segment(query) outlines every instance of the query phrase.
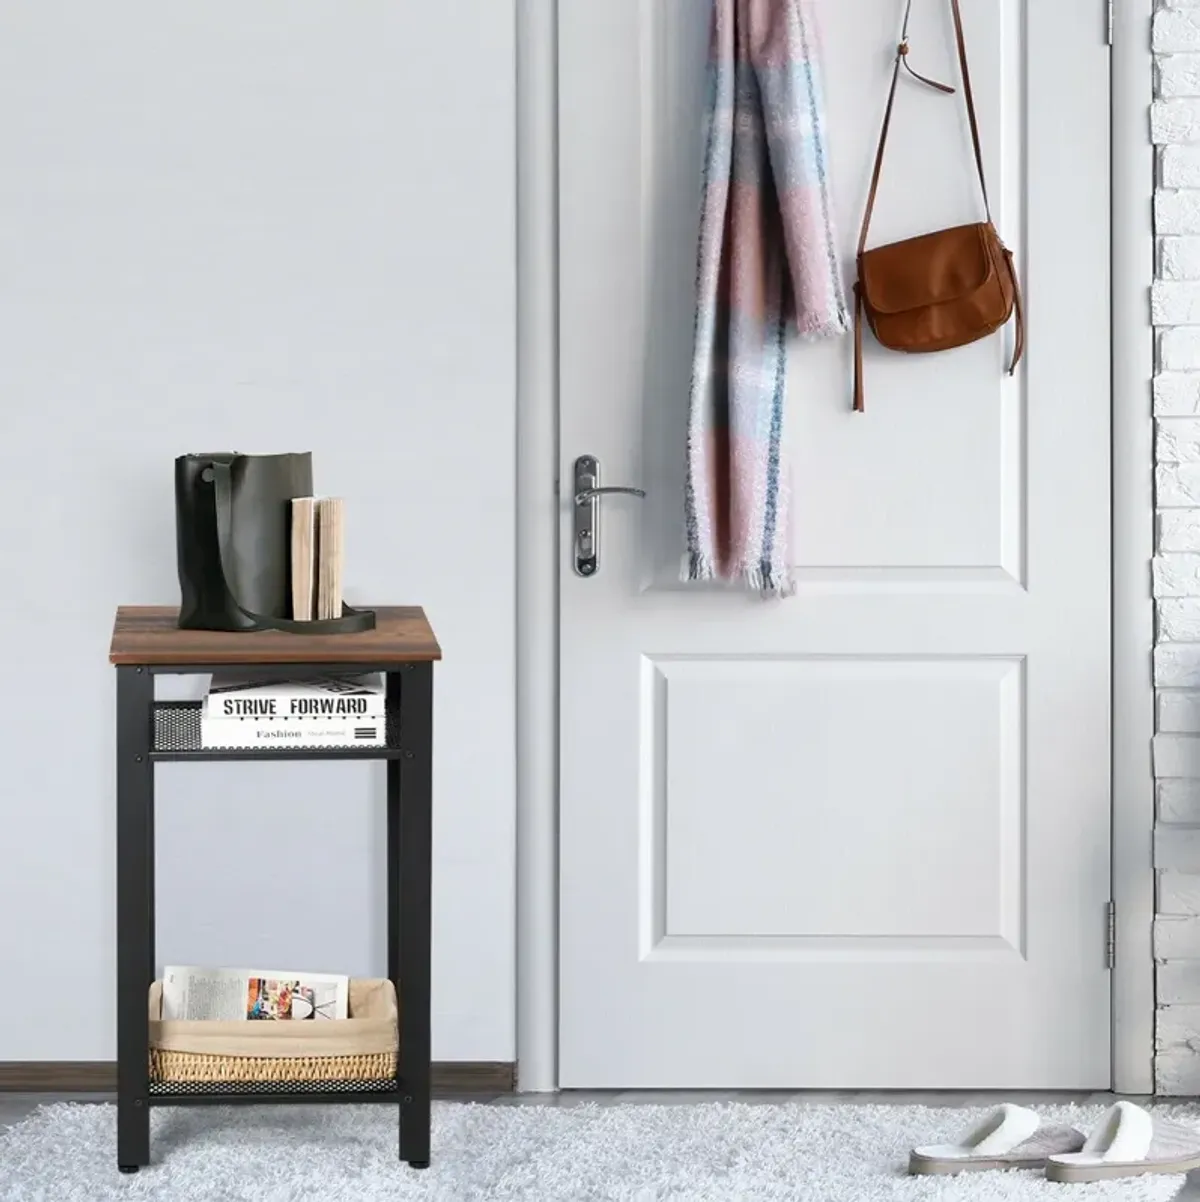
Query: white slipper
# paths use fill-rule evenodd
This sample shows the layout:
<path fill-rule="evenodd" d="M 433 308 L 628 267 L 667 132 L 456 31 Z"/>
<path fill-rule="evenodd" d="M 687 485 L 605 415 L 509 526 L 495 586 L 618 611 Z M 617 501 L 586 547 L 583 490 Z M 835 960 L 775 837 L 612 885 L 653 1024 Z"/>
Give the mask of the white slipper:
<path fill-rule="evenodd" d="M 924 1146 L 913 1149 L 910 1155 L 909 1173 L 915 1175 L 947 1175 L 970 1171 L 1042 1168 L 1052 1154 L 1077 1152 L 1084 1144 L 1084 1134 L 1072 1127 L 1042 1124 L 1040 1116 L 1034 1111 L 1006 1103 L 953 1144 Z"/>
<path fill-rule="evenodd" d="M 1200 1132 L 1183 1124 L 1157 1118 L 1144 1109 L 1130 1102 L 1120 1101 L 1106 1111 L 1088 1137 L 1081 1152 L 1054 1154 L 1047 1159 L 1046 1178 L 1057 1182 L 1081 1183 L 1151 1174 L 1183 1173 L 1200 1167 Z"/>

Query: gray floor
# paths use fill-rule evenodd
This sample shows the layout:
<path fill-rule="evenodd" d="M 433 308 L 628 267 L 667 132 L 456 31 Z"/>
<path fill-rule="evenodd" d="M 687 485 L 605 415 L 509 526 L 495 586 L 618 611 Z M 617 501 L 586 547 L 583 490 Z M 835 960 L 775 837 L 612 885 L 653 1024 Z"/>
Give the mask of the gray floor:
<path fill-rule="evenodd" d="M 688 1104 L 718 1101 L 737 1101 L 750 1104 L 801 1102 L 812 1104 L 870 1104 L 921 1105 L 949 1108 L 985 1106 L 1007 1101 L 1028 1104 L 1055 1104 L 1070 1103 L 1108 1105 L 1117 1097 L 1109 1093 L 1052 1093 L 910 1092 L 798 1091 L 564 1091 L 556 1094 L 450 1095 L 446 1099 L 498 1105 L 569 1106 L 592 1102 L 599 1105 Z M 43 1104 L 62 1101 L 113 1102 L 113 1095 L 85 1094 L 0 1093 L 0 1130 L 18 1122 Z"/>

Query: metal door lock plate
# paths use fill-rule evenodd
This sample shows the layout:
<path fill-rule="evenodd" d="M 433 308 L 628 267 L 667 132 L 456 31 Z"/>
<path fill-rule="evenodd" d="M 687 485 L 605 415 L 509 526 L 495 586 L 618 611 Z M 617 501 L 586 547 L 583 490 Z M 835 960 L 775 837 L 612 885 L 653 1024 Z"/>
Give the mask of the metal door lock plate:
<path fill-rule="evenodd" d="M 602 496 L 608 494 L 621 494 L 644 498 L 646 492 L 637 488 L 620 486 L 602 487 L 600 483 L 600 470 L 598 460 L 592 456 L 581 456 L 575 460 L 573 478 L 573 507 L 574 517 L 573 564 L 576 574 L 584 578 L 593 576 L 599 571 L 600 501 Z"/>
<path fill-rule="evenodd" d="M 574 570 L 580 577 L 594 576 L 598 569 L 597 543 L 599 512 L 599 497 L 592 496 L 580 504 L 578 494 L 599 485 L 599 464 L 593 456 L 582 456 L 575 461 L 573 478 L 574 516 Z"/>

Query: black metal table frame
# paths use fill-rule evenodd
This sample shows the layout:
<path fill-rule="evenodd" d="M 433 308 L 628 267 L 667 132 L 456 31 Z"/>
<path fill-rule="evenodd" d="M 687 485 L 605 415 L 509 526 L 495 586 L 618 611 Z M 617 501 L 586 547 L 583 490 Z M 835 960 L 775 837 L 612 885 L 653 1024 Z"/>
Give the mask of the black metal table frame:
<path fill-rule="evenodd" d="M 399 1107 L 399 1157 L 414 1168 L 428 1167 L 430 1138 L 430 942 L 431 894 L 432 662 L 330 664 L 298 662 L 282 664 L 117 665 L 117 970 L 118 1166 L 125 1173 L 150 1164 L 150 1107 L 159 1105 L 390 1102 Z M 154 763 L 161 761 L 326 760 L 386 760 L 387 918 L 387 971 L 402 1002 L 397 1080 L 380 1088 L 348 1089 L 332 1082 L 329 1089 L 239 1089 L 187 1092 L 159 1084 L 152 1090 L 149 1075 L 148 991 L 155 975 Z M 179 703 L 155 701 L 154 676 L 206 674 L 224 669 L 255 679 L 381 672 L 387 677 L 388 738 L 386 747 L 297 749 L 182 749 L 155 747 L 155 710 Z"/>

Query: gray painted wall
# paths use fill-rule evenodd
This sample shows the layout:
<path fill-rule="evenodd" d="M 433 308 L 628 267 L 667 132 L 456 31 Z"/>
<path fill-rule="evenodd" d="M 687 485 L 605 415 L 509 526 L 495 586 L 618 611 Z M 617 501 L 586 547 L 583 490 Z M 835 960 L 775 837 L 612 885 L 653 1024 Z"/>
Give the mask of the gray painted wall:
<path fill-rule="evenodd" d="M 105 1059 L 114 1055 L 113 678 L 105 656 L 114 606 L 175 600 L 171 459 L 182 450 L 314 450 L 319 490 L 348 497 L 350 600 L 425 604 L 448 655 L 437 677 L 435 792 L 434 1055 L 441 1060 L 514 1058 L 513 519 L 515 293 L 513 7 L 497 0 L 418 5 L 414 0 L 212 0 L 188 5 L 151 0 L 7 0 L 0 8 L 0 498 L 5 567 L 0 603 L 0 966 L 0 1060 Z M 383 973 L 381 771 L 364 765 L 167 765 L 159 772 L 159 962 L 258 962 L 377 974 Z M 62 988 L 36 988 L 50 974 Z"/>

